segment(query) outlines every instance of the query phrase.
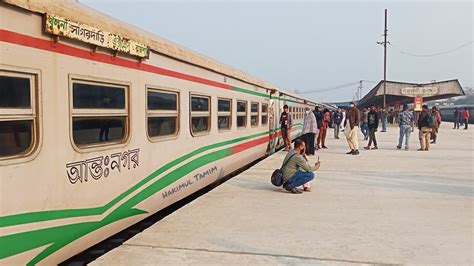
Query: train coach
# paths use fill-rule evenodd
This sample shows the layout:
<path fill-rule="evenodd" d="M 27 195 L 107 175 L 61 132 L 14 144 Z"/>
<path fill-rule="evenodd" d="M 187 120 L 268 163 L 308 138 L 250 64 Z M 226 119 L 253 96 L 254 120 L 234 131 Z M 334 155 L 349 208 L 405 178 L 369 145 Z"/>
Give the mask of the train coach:
<path fill-rule="evenodd" d="M 283 143 L 279 134 L 278 121 L 283 105 L 288 104 L 294 120 L 292 139 L 300 135 L 305 107 L 313 107 L 318 104 L 284 91 L 272 85 L 143 31 L 139 30 L 73 1 L 5 0 L 0 3 L 0 136 L 0 174 L 1 196 L 0 231 L 0 264 L 56 264 L 70 257 L 248 164 L 281 148 Z"/>

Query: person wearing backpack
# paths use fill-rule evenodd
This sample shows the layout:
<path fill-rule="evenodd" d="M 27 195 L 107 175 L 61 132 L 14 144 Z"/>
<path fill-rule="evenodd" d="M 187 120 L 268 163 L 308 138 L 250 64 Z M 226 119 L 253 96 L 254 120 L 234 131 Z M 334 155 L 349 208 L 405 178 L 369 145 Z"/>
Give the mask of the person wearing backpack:
<path fill-rule="evenodd" d="M 335 139 L 339 139 L 339 134 L 341 126 L 343 116 L 342 113 L 342 109 L 340 108 L 338 108 L 338 110 L 334 112 L 333 116 L 334 126 L 334 137 Z"/>
<path fill-rule="evenodd" d="M 315 165 L 311 165 L 307 162 L 303 156 L 305 152 L 305 142 L 297 138 L 294 143 L 294 149 L 289 152 L 286 156 L 283 162 L 281 170 L 283 174 L 283 181 L 284 179 L 283 187 L 285 190 L 294 194 L 300 194 L 303 192 L 297 188 L 314 179 L 315 176 L 314 171 L 318 170 L 320 166 L 320 161 L 316 162 Z"/>
<path fill-rule="evenodd" d="M 372 103 L 370 110 L 367 115 L 367 121 L 368 121 L 367 125 L 368 129 L 369 141 L 367 145 L 367 146 L 363 148 L 367 150 L 374 149 L 378 149 L 377 142 L 375 134 L 375 132 L 377 132 L 379 124 L 379 119 L 377 111 L 376 112 L 375 107 Z M 371 148 L 371 145 L 373 141 L 374 146 L 375 147 Z"/>
<path fill-rule="evenodd" d="M 432 120 L 432 116 L 427 105 L 423 105 L 421 113 L 419 115 L 417 122 L 418 127 L 419 131 L 420 149 L 417 150 L 419 151 L 428 151 L 429 149 L 431 128 L 430 127 L 429 120 Z"/>

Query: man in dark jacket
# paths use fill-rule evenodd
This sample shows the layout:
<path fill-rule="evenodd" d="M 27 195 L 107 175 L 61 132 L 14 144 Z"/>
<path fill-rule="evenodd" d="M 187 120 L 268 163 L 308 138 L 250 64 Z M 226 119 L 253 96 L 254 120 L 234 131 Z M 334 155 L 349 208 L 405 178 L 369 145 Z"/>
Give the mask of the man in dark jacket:
<path fill-rule="evenodd" d="M 430 137 L 431 129 L 429 126 L 429 122 L 428 120 L 430 115 L 428 106 L 423 104 L 422 109 L 422 110 L 418 118 L 418 122 L 417 123 L 419 131 L 420 146 L 422 146 L 417 150 L 420 151 L 428 151 L 429 149 Z"/>
<path fill-rule="evenodd" d="M 339 139 L 339 133 L 341 125 L 342 119 L 342 112 L 341 108 L 338 108 L 338 110 L 334 112 L 333 116 L 334 126 L 334 137 L 335 139 Z"/>
<path fill-rule="evenodd" d="M 350 131 L 345 133 L 348 144 L 351 150 L 345 154 L 359 155 L 358 144 L 358 134 L 360 119 L 360 115 L 359 111 L 356 107 L 354 102 L 350 102 L 350 107 L 347 113 L 347 117 L 348 123 L 350 127 Z"/>
<path fill-rule="evenodd" d="M 287 150 L 288 152 L 291 148 L 291 144 L 290 135 L 292 124 L 292 120 L 291 115 L 288 110 L 289 110 L 288 105 L 284 105 L 283 110 L 280 117 L 280 124 L 282 136 L 284 143 L 286 152 Z"/>
<path fill-rule="evenodd" d="M 372 149 L 378 149 L 376 138 L 375 135 L 375 131 L 376 133 L 378 128 L 379 122 L 379 117 L 374 105 L 371 105 L 369 113 L 367 115 L 367 125 L 369 133 L 369 140 L 368 144 L 364 149 L 370 150 L 372 142 L 373 142 L 374 146 Z"/>

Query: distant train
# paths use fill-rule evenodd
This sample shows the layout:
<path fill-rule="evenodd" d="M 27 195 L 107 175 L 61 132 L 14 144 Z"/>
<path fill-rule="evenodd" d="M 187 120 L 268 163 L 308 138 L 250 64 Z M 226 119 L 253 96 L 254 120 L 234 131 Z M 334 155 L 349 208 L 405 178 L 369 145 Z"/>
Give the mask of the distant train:
<path fill-rule="evenodd" d="M 469 107 L 468 108 L 470 111 L 470 115 L 471 113 L 469 120 L 469 124 L 473 124 L 474 122 L 474 118 L 472 112 L 473 110 L 474 112 L 474 104 L 469 104 L 471 105 L 450 106 L 439 106 L 440 113 L 443 121 L 452 122 L 454 122 L 454 108 L 457 107 L 458 107 L 459 111 L 462 112 L 463 112 L 465 107 Z"/>
<path fill-rule="evenodd" d="M 291 138 L 301 136 L 304 108 L 323 104 L 305 99 L 157 37 L 141 31 L 80 4 L 76 1 L 5 0 L 0 3 L 0 137 L 0 173 L 1 197 L 0 230 L 0 264 L 57 264 L 246 165 L 280 148 L 282 144 L 278 120 L 284 104 L 289 104 L 294 123 Z"/>

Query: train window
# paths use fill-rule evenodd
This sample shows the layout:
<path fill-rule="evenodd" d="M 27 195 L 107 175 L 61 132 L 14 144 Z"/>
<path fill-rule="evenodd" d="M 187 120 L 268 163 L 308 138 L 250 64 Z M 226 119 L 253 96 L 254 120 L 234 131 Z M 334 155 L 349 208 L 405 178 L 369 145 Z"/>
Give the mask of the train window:
<path fill-rule="evenodd" d="M 122 85 L 93 82 L 81 80 L 72 80 L 72 135 L 74 143 L 79 147 L 85 147 L 93 145 L 117 143 L 123 142 L 127 139 L 128 125 L 127 87 Z"/>
<path fill-rule="evenodd" d="M 261 121 L 262 125 L 267 125 L 268 123 L 268 104 L 264 103 L 262 103 L 261 112 Z"/>
<path fill-rule="evenodd" d="M 165 91 L 149 88 L 147 91 L 147 130 L 148 136 L 152 138 L 157 137 L 175 136 L 178 132 L 178 109 L 178 93 L 176 92 Z"/>
<path fill-rule="evenodd" d="M 232 113 L 231 115 L 232 105 L 232 100 L 219 98 L 218 101 L 218 129 L 221 130 L 227 130 L 231 128 L 231 119 Z"/>
<path fill-rule="evenodd" d="M 35 80 L 34 75 L 14 73 L 12 72 L 0 71 L 0 159 L 6 159 L 18 156 L 27 155 L 32 151 L 35 146 L 35 135 L 37 131 L 37 118 L 35 104 Z"/>
<path fill-rule="evenodd" d="M 191 130 L 192 134 L 201 134 L 210 131 L 210 97 L 206 96 L 191 95 L 191 111 L 190 115 L 191 125 Z"/>
<path fill-rule="evenodd" d="M 247 102 L 245 101 L 237 101 L 237 127 L 241 127 L 239 128 L 246 127 L 247 125 Z"/>
<path fill-rule="evenodd" d="M 259 103 L 252 102 L 251 105 L 251 117 L 250 122 L 251 120 L 251 126 L 253 127 L 257 127 L 259 122 Z"/>

